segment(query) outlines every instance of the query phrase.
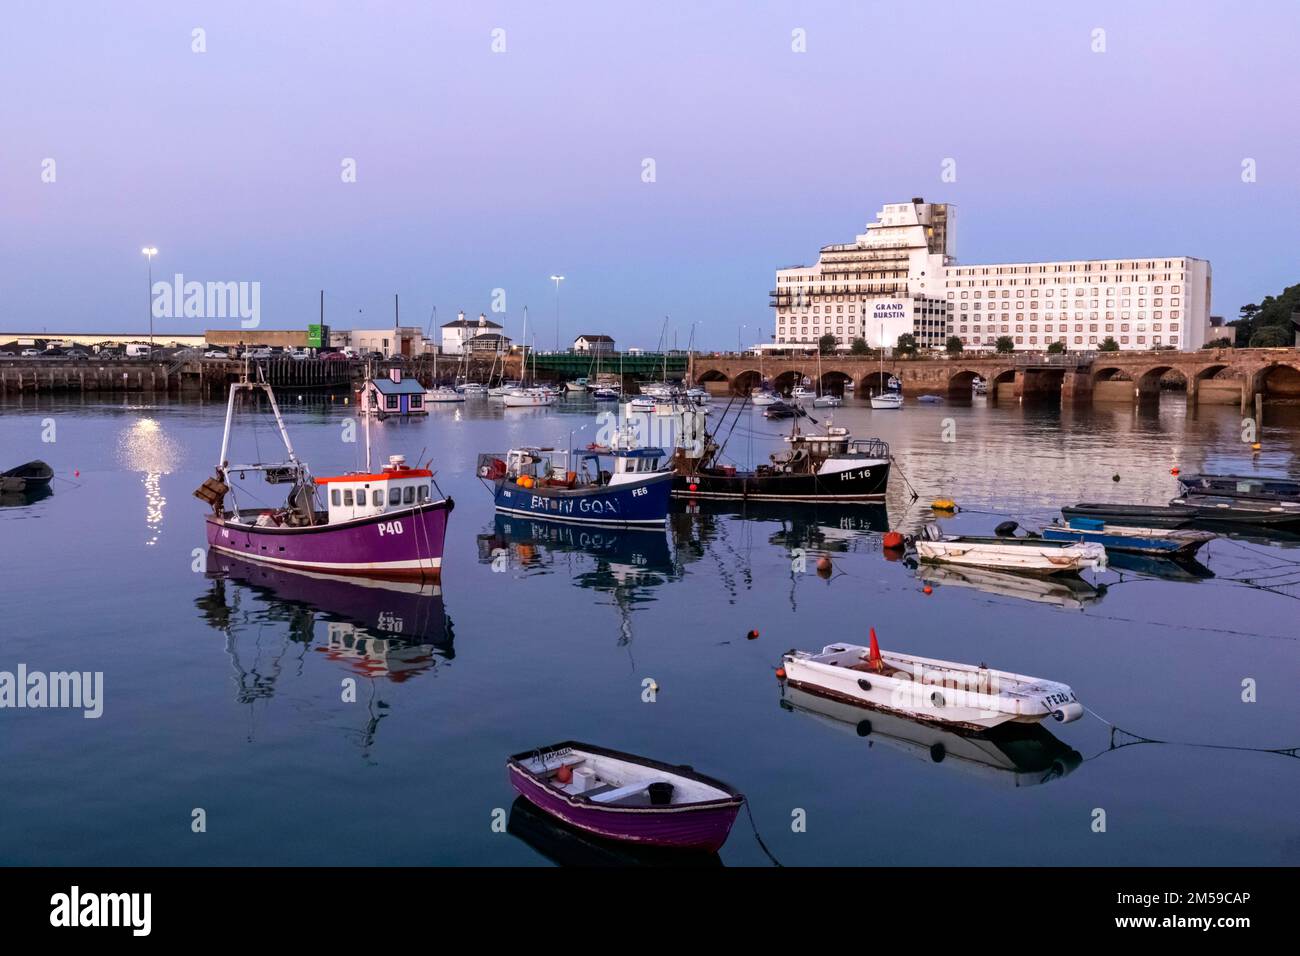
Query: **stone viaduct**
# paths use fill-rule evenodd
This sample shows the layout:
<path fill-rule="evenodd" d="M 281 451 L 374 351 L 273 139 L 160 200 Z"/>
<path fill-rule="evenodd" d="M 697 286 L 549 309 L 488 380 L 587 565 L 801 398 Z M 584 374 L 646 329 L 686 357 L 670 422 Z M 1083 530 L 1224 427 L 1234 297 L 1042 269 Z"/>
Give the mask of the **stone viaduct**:
<path fill-rule="evenodd" d="M 934 394 L 957 399 L 969 396 L 976 376 L 987 382 L 990 399 L 1052 399 L 1064 401 L 1139 401 L 1157 398 L 1163 388 L 1184 389 L 1189 403 L 1239 404 L 1245 412 L 1258 400 L 1300 400 L 1300 349 L 1209 349 L 1192 352 L 1169 351 L 1124 352 L 972 354 L 947 357 L 885 358 L 882 369 L 879 356 L 826 355 L 790 356 L 773 357 L 728 353 L 694 353 L 688 365 L 688 380 L 715 393 L 742 395 L 766 381 L 783 393 L 806 378 L 815 384 L 820 370 L 822 390 L 839 394 L 851 380 L 860 398 L 880 390 L 891 375 L 900 379 L 905 394 Z"/>

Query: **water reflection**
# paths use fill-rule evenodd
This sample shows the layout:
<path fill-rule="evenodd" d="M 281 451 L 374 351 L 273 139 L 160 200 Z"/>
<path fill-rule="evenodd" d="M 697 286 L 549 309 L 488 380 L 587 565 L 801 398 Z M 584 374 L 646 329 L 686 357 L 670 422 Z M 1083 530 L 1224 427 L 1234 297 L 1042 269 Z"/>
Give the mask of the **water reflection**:
<path fill-rule="evenodd" d="M 779 706 L 786 710 L 809 715 L 836 729 L 863 738 L 869 749 L 878 743 L 919 760 L 942 765 L 998 785 L 1016 788 L 1044 784 L 1068 775 L 1083 762 L 1082 756 L 1039 724 L 1007 723 L 984 733 L 971 733 L 934 726 L 902 716 L 842 703 L 796 688 L 786 686 Z"/>
<path fill-rule="evenodd" d="M 145 521 L 148 534 L 145 542 L 147 546 L 154 546 L 158 540 L 163 520 L 166 501 L 161 488 L 161 475 L 171 473 L 178 465 L 181 457 L 177 445 L 164 431 L 158 421 L 148 417 L 139 419 L 119 433 L 117 452 L 119 462 L 127 470 L 142 472 L 142 482 L 145 492 Z"/>
<path fill-rule="evenodd" d="M 24 507 L 45 499 L 53 495 L 53 488 L 46 486 L 33 491 L 10 492 L 0 493 L 0 507 Z"/>
<path fill-rule="evenodd" d="M 669 522 L 680 545 L 683 539 L 696 539 L 703 543 L 717 538 L 719 526 L 736 519 L 777 525 L 767 536 L 768 543 L 788 551 L 798 548 L 816 552 L 843 553 L 881 550 L 879 536 L 889 529 L 889 517 L 885 504 L 829 505 L 808 505 L 796 503 L 739 503 L 692 501 L 688 502 L 674 501 Z"/>
<path fill-rule="evenodd" d="M 1099 601 L 1106 595 L 1106 584 L 1092 584 L 1076 575 L 1035 576 L 1003 571 L 923 563 L 916 566 L 917 578 L 924 584 L 936 587 L 948 586 L 976 590 L 995 596 L 1046 604 L 1070 610 L 1079 610 Z"/>
<path fill-rule="evenodd" d="M 604 839 L 569 825 L 543 812 L 521 796 L 511 806 L 506 831 L 521 840 L 547 859 L 561 866 L 584 867 L 616 867 L 637 866 L 660 867 L 722 867 L 721 857 L 715 853 L 646 846 Z"/>
<path fill-rule="evenodd" d="M 360 679 L 369 717 L 364 728 L 356 733 L 364 754 L 368 754 L 379 724 L 390 705 L 381 697 L 381 685 L 403 683 L 418 676 L 434 674 L 454 658 L 454 632 L 438 585 L 325 575 L 281 568 L 209 551 L 206 572 L 211 587 L 195 601 L 202 620 L 226 636 L 226 652 L 236 676 L 236 701 L 251 705 L 274 696 L 277 683 L 289 662 L 300 673 L 310 649 Z"/>
<path fill-rule="evenodd" d="M 576 586 L 610 595 L 619 617 L 619 646 L 627 646 L 632 640 L 632 613 L 638 605 L 655 600 L 655 589 L 681 578 L 680 564 L 673 558 L 665 532 L 657 529 L 610 529 L 497 514 L 492 531 L 477 537 L 479 561 L 501 572 L 515 571 L 525 574 L 564 573 Z"/>

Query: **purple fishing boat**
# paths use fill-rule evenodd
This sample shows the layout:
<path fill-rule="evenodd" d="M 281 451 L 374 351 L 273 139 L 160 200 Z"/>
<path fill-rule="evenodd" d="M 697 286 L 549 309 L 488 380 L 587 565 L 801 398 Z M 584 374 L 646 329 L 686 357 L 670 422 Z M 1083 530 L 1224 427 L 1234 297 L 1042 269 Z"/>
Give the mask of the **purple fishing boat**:
<path fill-rule="evenodd" d="M 579 829 L 610 839 L 652 846 L 716 851 L 724 844 L 745 797 L 725 783 L 699 773 L 686 766 L 677 766 L 580 742 L 569 741 L 512 756 L 506 764 L 514 790 L 539 809 Z"/>
<path fill-rule="evenodd" d="M 439 493 L 430 469 L 408 467 L 402 455 L 395 455 L 377 472 L 370 465 L 369 416 L 366 420 L 366 469 L 362 472 L 316 479 L 295 454 L 271 388 L 264 380 L 250 381 L 246 370 L 239 383 L 232 383 L 217 473 L 193 493 L 213 508 L 205 520 L 208 548 L 259 562 L 322 573 L 397 579 L 439 580 L 447 521 L 454 502 Z M 233 464 L 228 459 L 232 423 L 239 396 L 263 391 L 268 400 L 287 454 L 286 462 Z M 241 508 L 231 485 L 232 474 L 261 473 L 268 483 L 291 485 L 285 504 L 278 508 Z"/>

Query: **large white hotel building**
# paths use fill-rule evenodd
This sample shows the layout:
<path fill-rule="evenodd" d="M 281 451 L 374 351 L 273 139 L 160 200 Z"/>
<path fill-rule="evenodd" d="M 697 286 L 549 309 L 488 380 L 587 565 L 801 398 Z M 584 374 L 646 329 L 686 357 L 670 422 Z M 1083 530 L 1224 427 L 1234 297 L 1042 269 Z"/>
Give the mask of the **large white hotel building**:
<path fill-rule="evenodd" d="M 778 269 L 771 303 L 775 310 L 775 347 L 815 346 L 823 335 L 834 334 L 842 350 L 861 337 L 872 347 L 893 347 L 901 333 L 914 333 L 918 346 L 943 349 L 949 336 L 958 336 L 967 350 L 993 350 L 999 337 L 1009 336 L 1017 350 L 1040 351 L 1061 340 L 1070 351 L 1096 350 L 1108 336 L 1123 350 L 1143 350 L 1161 347 L 1195 351 L 1205 343 L 1210 323 L 1211 270 L 1208 261 L 1186 256 L 959 266 L 955 258 L 955 207 L 916 200 L 886 205 L 854 242 L 822 247 L 817 265 Z"/>

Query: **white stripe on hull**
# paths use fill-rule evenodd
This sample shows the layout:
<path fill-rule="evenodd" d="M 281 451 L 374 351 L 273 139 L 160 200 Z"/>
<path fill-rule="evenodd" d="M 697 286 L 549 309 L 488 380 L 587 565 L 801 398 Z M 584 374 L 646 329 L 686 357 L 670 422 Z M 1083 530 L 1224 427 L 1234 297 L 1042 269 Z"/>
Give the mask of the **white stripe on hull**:
<path fill-rule="evenodd" d="M 277 564 L 299 568 L 332 571 L 391 571 L 440 569 L 442 557 L 383 562 L 362 563 L 344 562 L 318 562 L 291 560 L 255 554 L 249 551 L 211 544 L 212 549 L 248 560 Z"/>

